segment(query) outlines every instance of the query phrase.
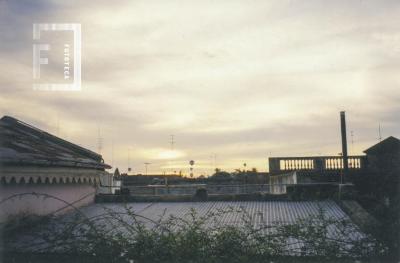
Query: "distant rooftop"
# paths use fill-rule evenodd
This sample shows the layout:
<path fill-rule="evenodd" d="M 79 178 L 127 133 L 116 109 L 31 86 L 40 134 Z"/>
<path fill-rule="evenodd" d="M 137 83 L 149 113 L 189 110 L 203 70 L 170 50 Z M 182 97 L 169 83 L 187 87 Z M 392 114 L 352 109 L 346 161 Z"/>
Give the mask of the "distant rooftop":
<path fill-rule="evenodd" d="M 389 136 L 389 137 L 365 150 L 364 153 L 370 154 L 381 153 L 386 153 L 391 152 L 400 151 L 400 140 L 392 136 Z"/>
<path fill-rule="evenodd" d="M 73 167 L 99 169 L 108 169 L 112 167 L 104 163 L 101 155 L 48 133 L 21 121 L 12 117 L 5 116 L 0 119 L 0 164 L 5 165 L 26 165 L 41 166 L 64 167 Z"/>

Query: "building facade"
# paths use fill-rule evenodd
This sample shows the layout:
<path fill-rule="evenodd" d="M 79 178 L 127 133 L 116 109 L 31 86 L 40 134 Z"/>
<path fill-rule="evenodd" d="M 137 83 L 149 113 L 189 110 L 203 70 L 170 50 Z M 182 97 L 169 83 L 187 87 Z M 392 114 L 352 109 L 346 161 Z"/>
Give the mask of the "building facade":
<path fill-rule="evenodd" d="M 0 223 L 15 216 L 34 214 L 41 215 L 56 213 L 62 213 L 94 202 L 95 195 L 98 190 L 107 186 L 102 185 L 101 178 L 110 176 L 106 171 L 110 166 L 104 163 L 102 156 L 82 147 L 57 137 L 12 117 L 4 116 L 0 121 Z"/>

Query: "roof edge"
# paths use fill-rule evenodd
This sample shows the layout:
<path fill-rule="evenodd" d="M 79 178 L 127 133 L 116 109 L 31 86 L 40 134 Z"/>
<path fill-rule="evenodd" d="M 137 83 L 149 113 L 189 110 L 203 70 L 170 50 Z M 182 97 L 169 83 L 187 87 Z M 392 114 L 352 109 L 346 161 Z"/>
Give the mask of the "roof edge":
<path fill-rule="evenodd" d="M 101 154 L 99 154 L 90 150 L 68 141 L 42 130 L 22 121 L 17 119 L 10 116 L 4 115 L 0 120 L 0 122 L 2 122 L 19 127 L 19 128 L 28 129 L 32 132 L 39 136 L 43 138 L 45 138 L 56 143 L 64 144 L 65 146 L 77 151 L 101 163 L 106 167 L 110 167 L 109 165 L 105 164 Z"/>

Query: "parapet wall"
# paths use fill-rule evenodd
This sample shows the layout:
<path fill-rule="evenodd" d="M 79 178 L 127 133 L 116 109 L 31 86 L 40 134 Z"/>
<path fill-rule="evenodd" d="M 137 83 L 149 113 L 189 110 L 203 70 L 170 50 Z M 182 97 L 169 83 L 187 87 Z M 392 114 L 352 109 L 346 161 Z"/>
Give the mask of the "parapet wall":
<path fill-rule="evenodd" d="M 54 213 L 64 213 L 72 209 L 80 207 L 94 202 L 95 194 L 100 182 L 100 178 L 105 172 L 100 170 L 90 169 L 64 168 L 38 167 L 3 167 L 0 167 L 0 175 L 1 179 L 0 186 L 0 223 L 14 217 L 24 215 L 46 215 Z"/>
<path fill-rule="evenodd" d="M 54 213 L 64 213 L 76 207 L 78 208 L 94 202 L 96 189 L 94 185 L 86 184 L 77 185 L 77 184 L 27 184 L 23 185 L 0 185 L 0 214 L 0 222 L 3 222 L 16 216 L 27 215 L 46 215 Z"/>

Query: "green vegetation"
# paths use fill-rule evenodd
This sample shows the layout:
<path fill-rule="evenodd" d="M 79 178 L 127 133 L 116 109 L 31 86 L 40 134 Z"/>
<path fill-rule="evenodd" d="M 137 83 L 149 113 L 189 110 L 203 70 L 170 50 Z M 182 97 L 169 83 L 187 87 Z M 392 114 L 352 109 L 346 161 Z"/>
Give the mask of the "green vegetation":
<path fill-rule="evenodd" d="M 254 224 L 256 219 L 251 217 L 246 211 L 230 209 L 200 216 L 193 210 L 183 218 L 160 216 L 159 220 L 155 221 L 136 214 L 127 206 L 121 213 L 104 207 L 106 213 L 89 218 L 79 213 L 67 219 L 46 219 L 46 224 L 41 228 L 25 229 L 21 232 L 15 230 L 15 225 L 12 231 L 5 230 L 7 239 L 6 244 L 12 247 L 14 237 L 23 235 L 33 237 L 36 241 L 25 246 L 20 244 L 19 248 L 31 253 L 61 253 L 63 257 L 80 258 L 87 258 L 86 262 L 120 262 L 260 262 L 338 262 L 353 262 L 357 260 L 372 262 L 377 262 L 385 256 L 386 250 L 382 245 L 370 236 L 361 235 L 353 224 L 346 220 L 337 220 L 327 217 L 322 209 L 317 215 L 302 219 L 292 224 L 277 223 L 272 225 Z M 221 225 L 218 219 L 231 213 L 238 213 L 244 223 L 240 226 L 230 225 Z"/>

